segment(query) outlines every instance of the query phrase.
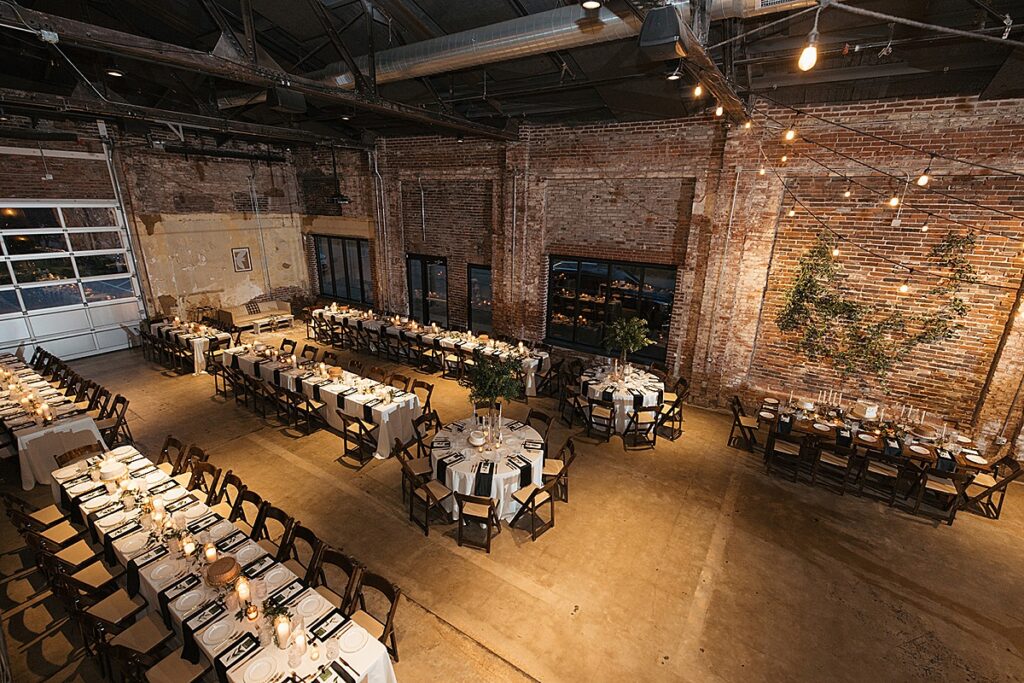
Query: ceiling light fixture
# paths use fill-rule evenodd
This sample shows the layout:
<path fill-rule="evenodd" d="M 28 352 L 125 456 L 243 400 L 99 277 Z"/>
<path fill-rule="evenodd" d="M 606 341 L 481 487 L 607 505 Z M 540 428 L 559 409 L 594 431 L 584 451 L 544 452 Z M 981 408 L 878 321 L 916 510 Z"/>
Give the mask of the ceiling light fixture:
<path fill-rule="evenodd" d="M 111 67 L 106 70 L 106 74 L 112 77 L 119 78 L 124 77 L 125 73 L 121 70 L 115 67 Z"/>
<path fill-rule="evenodd" d="M 790 208 L 788 212 L 788 216 L 790 217 L 794 217 L 796 213 L 795 209 L 791 208 Z"/>
<path fill-rule="evenodd" d="M 464 137 L 462 134 L 458 134 L 460 135 L 457 135 L 456 142 L 462 144 L 460 143 L 464 143 Z"/>
<path fill-rule="evenodd" d="M 584 0 L 581 4 L 584 9 L 589 10 L 596 10 L 601 8 L 602 4 L 601 0 Z"/>
<path fill-rule="evenodd" d="M 666 76 L 667 80 L 672 81 L 676 81 L 681 78 L 682 74 L 678 65 L 677 65 L 675 69 L 671 73 Z"/>
<path fill-rule="evenodd" d="M 786 163 L 788 160 L 788 155 L 785 155 L 785 154 L 781 156 L 781 161 L 782 163 Z"/>
<path fill-rule="evenodd" d="M 342 121 L 349 121 L 351 117 L 347 114 L 344 114 L 340 117 Z"/>
<path fill-rule="evenodd" d="M 693 90 L 693 94 L 695 98 L 700 98 L 703 94 L 703 90 L 702 86 L 698 82 L 695 86 Z"/>
<path fill-rule="evenodd" d="M 818 28 L 818 20 L 823 6 L 819 6 L 818 10 L 815 15 L 814 24 L 808 36 L 808 40 L 807 44 L 800 54 L 798 61 L 798 68 L 802 71 L 808 71 L 815 66 L 817 59 L 817 49 L 816 45 L 819 37 Z"/>

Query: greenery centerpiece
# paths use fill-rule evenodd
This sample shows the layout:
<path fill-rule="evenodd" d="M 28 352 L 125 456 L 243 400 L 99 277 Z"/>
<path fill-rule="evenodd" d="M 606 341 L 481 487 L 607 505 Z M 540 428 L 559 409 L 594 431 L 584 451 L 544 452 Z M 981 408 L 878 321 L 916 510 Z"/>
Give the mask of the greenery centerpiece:
<path fill-rule="evenodd" d="M 519 377 L 521 366 L 521 360 L 511 356 L 506 357 L 477 354 L 474 364 L 468 366 L 465 374 L 460 380 L 461 384 L 470 390 L 470 399 L 475 406 L 482 403 L 488 406 L 488 425 L 487 435 L 488 443 L 492 445 L 496 435 L 500 433 L 501 407 L 500 403 L 502 399 L 513 400 L 519 397 L 524 389 Z"/>
<path fill-rule="evenodd" d="M 605 348 L 610 352 L 618 351 L 620 355 L 619 363 L 625 368 L 628 355 L 636 352 L 655 342 L 648 337 L 649 331 L 648 322 L 642 318 L 634 316 L 626 318 L 619 318 L 612 322 L 605 335 L 604 342 Z M 620 368 L 616 367 L 612 372 L 617 376 Z"/>

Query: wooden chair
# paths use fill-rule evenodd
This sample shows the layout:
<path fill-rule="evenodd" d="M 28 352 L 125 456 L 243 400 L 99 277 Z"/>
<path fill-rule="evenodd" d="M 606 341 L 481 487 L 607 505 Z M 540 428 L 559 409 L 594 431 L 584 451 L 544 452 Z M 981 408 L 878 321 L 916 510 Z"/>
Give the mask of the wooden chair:
<path fill-rule="evenodd" d="M 260 546 L 270 554 L 276 557 L 284 540 L 291 532 L 292 528 L 296 523 L 293 517 L 280 508 L 271 504 L 266 504 L 253 529 L 252 535 Z"/>
<path fill-rule="evenodd" d="M 489 554 L 491 547 L 492 533 L 496 535 L 501 533 L 501 526 L 498 518 L 494 500 L 489 497 L 464 494 L 456 492 L 454 493 L 458 514 L 458 521 L 457 542 L 459 546 L 468 545 L 472 547 L 483 549 Z M 486 536 L 483 542 L 477 543 L 464 538 L 464 530 L 467 525 L 483 525 Z"/>
<path fill-rule="evenodd" d="M 241 491 L 236 498 L 228 518 L 236 528 L 240 529 L 251 537 L 254 535 L 254 530 L 260 519 L 263 509 L 267 504 L 258 493 L 246 488 Z"/>
<path fill-rule="evenodd" d="M 999 519 L 1004 501 L 1007 494 L 1009 485 L 1015 480 L 1024 475 L 1024 466 L 1011 454 L 1001 460 L 994 470 L 995 474 L 983 473 L 977 473 L 967 484 L 960 504 L 960 508 L 978 513 L 991 519 Z"/>
<path fill-rule="evenodd" d="M 930 466 L 921 468 L 921 479 L 918 486 L 918 493 L 916 503 L 913 509 L 914 515 L 919 514 L 928 494 L 931 505 L 939 510 L 939 518 L 951 527 L 953 523 L 968 484 L 969 476 L 960 471 L 946 472 Z"/>
<path fill-rule="evenodd" d="M 427 414 L 432 411 L 431 404 L 431 398 L 434 385 L 428 382 L 418 379 L 414 379 L 412 383 L 412 392 L 416 394 L 421 402 L 421 414 Z"/>
<path fill-rule="evenodd" d="M 667 429 L 665 437 L 673 441 L 677 439 L 682 435 L 683 413 L 683 396 L 677 395 L 675 399 L 670 403 L 666 398 L 659 408 L 658 423 L 656 429 L 661 430 Z"/>
<path fill-rule="evenodd" d="M 378 366 L 371 366 L 364 376 L 382 384 L 385 383 L 387 376 L 384 370 Z"/>
<path fill-rule="evenodd" d="M 284 338 L 282 340 L 279 348 L 282 353 L 288 355 L 293 355 L 296 353 L 297 343 L 296 341 L 290 339 Z"/>
<path fill-rule="evenodd" d="M 396 438 L 391 452 L 392 456 L 404 461 L 408 466 L 411 471 L 417 478 L 416 485 L 421 485 L 430 479 L 433 471 L 429 457 L 416 457 L 403 445 L 400 439 Z M 402 476 L 402 500 L 405 502 L 407 494 L 411 494 L 413 488 L 407 478 Z"/>
<path fill-rule="evenodd" d="M 606 442 L 610 440 L 615 431 L 616 413 L 616 407 L 613 401 L 606 401 L 602 399 L 595 398 L 588 400 L 586 430 L 587 436 L 592 436 L 593 432 L 597 432 Z"/>
<path fill-rule="evenodd" d="M 199 491 L 208 495 L 215 490 L 221 475 L 221 469 L 207 462 L 194 462 L 192 466 L 192 473 L 187 488 L 191 491 Z"/>
<path fill-rule="evenodd" d="M 183 467 L 180 472 L 171 475 L 182 485 L 187 487 L 191 479 L 195 464 L 200 462 L 205 463 L 209 461 L 209 455 L 202 448 L 195 444 L 190 444 L 185 451 Z"/>
<path fill-rule="evenodd" d="M 412 379 L 401 373 L 395 373 L 391 374 L 387 379 L 387 384 L 391 386 L 402 390 L 406 392 L 410 391 L 412 384 Z"/>
<path fill-rule="evenodd" d="M 187 466 L 185 459 L 186 445 L 180 440 L 169 434 L 166 438 L 156 461 L 156 465 L 163 471 L 171 476 L 177 475 L 184 471 Z"/>
<path fill-rule="evenodd" d="M 280 546 L 276 559 L 292 572 L 312 585 L 315 577 L 311 572 L 315 568 L 324 547 L 324 544 L 312 530 L 296 522 L 285 537 Z"/>
<path fill-rule="evenodd" d="M 630 448 L 645 448 L 652 449 L 656 447 L 657 435 L 657 427 L 660 415 L 657 407 L 648 406 L 637 409 L 630 415 L 625 429 L 622 436 L 624 450 Z"/>
<path fill-rule="evenodd" d="M 119 443 L 122 436 L 127 443 L 133 443 L 133 438 L 127 420 L 126 414 L 129 403 L 128 399 L 119 393 L 112 401 L 108 416 L 97 421 L 96 425 L 105 443 L 112 448 Z"/>
<path fill-rule="evenodd" d="M 764 459 L 766 466 L 766 471 L 769 475 L 782 463 L 791 464 L 793 473 L 792 480 L 796 482 L 804 465 L 817 461 L 820 453 L 820 445 L 818 439 L 813 435 L 801 435 L 790 432 L 786 433 L 779 430 L 779 422 L 777 418 L 768 434 Z"/>
<path fill-rule="evenodd" d="M 321 362 L 331 366 L 339 366 L 339 356 L 335 351 L 331 350 L 325 350 L 321 357 Z"/>
<path fill-rule="evenodd" d="M 357 359 L 350 359 L 348 365 L 349 371 L 355 374 L 362 376 L 364 367 L 363 363 Z"/>
<path fill-rule="evenodd" d="M 436 412 L 432 411 L 426 414 L 422 414 L 413 420 L 413 426 L 414 436 L 417 446 L 417 457 L 428 457 L 432 449 L 431 443 L 433 438 L 442 427 L 440 419 Z"/>
<path fill-rule="evenodd" d="M 356 603 L 356 598 L 365 568 L 357 561 L 340 550 L 328 545 L 324 545 L 315 564 L 311 570 L 312 581 L 309 582 L 313 588 L 345 615 L 350 616 L 354 610 Z M 337 575 L 340 573 L 344 578 L 340 580 Z"/>
<path fill-rule="evenodd" d="M 219 488 L 211 501 L 207 501 L 213 511 L 225 518 L 229 518 L 237 500 L 246 487 L 238 475 L 234 474 L 232 470 L 228 470 L 224 475 Z"/>
<path fill-rule="evenodd" d="M 291 391 L 278 387 L 282 395 L 286 397 L 288 409 L 293 418 L 296 427 L 304 425 L 304 430 L 307 435 L 312 433 L 314 428 L 326 423 L 320 411 L 324 407 L 324 403 L 302 393 Z"/>
<path fill-rule="evenodd" d="M 96 455 L 102 454 L 106 449 L 102 444 L 94 443 L 75 448 L 54 457 L 59 469 Z"/>
<path fill-rule="evenodd" d="M 443 505 L 446 500 L 452 496 L 453 492 L 442 483 L 434 479 L 424 481 L 413 471 L 405 460 L 399 458 L 399 462 L 405 482 L 411 492 L 409 499 L 409 519 L 424 531 L 425 536 L 429 536 L 430 521 L 431 511 L 436 510 L 441 512 L 446 523 L 450 521 L 449 516 Z M 423 521 L 418 520 L 415 515 L 415 504 L 417 500 L 421 503 L 423 510 Z"/>
<path fill-rule="evenodd" d="M 392 658 L 399 661 L 394 623 L 394 619 L 401 593 L 401 589 L 383 577 L 370 571 L 363 571 L 356 596 L 359 608 L 353 612 L 351 617 L 354 622 L 362 627 L 372 636 L 384 644 Z M 368 611 L 367 602 L 367 589 L 374 590 L 387 604 L 386 614 L 375 616 Z"/>
<path fill-rule="evenodd" d="M 378 446 L 377 441 L 379 430 L 378 426 L 370 424 L 359 418 L 345 414 L 339 409 L 335 410 L 343 424 L 342 434 L 344 447 L 344 455 L 353 457 L 361 464 L 371 460 L 374 456 Z"/>
<path fill-rule="evenodd" d="M 569 488 L 569 470 L 576 457 L 576 451 L 574 441 L 571 436 L 560 450 L 558 458 L 545 458 L 542 473 L 542 478 L 545 483 L 552 480 L 557 480 L 556 491 L 563 502 L 568 502 Z"/>
<path fill-rule="evenodd" d="M 818 458 L 813 462 L 811 472 L 811 485 L 817 483 L 819 473 L 836 476 L 839 480 L 838 489 L 840 495 L 844 495 L 848 487 L 850 479 L 855 469 L 855 464 L 853 456 L 855 447 L 849 446 L 842 446 L 834 444 L 827 448 L 823 445 L 818 454 Z"/>
<path fill-rule="evenodd" d="M 549 446 L 550 433 L 553 425 L 553 418 L 549 415 L 536 409 L 530 408 L 527 418 L 526 424 L 533 428 L 539 433 L 544 444 L 545 453 L 547 453 Z"/>
<path fill-rule="evenodd" d="M 746 416 L 740 398 L 734 395 L 729 402 L 730 408 L 733 415 L 733 421 L 727 444 L 730 447 L 738 447 L 742 440 L 745 449 L 752 452 L 757 445 L 756 432 L 759 426 L 757 418 Z"/>
<path fill-rule="evenodd" d="M 314 345 L 310 344 L 305 344 L 301 352 L 300 357 L 306 359 L 306 360 L 315 362 L 317 359 L 318 351 L 318 347 Z"/>
<path fill-rule="evenodd" d="M 533 484 L 521 488 L 513 494 L 513 499 L 522 506 L 510 522 L 510 526 L 514 527 L 518 520 L 525 515 L 529 515 L 530 519 L 531 538 L 535 541 L 539 534 L 553 527 L 555 523 L 555 512 L 553 490 L 557 484 L 558 479 L 552 479 L 540 487 Z M 550 508 L 550 518 L 546 523 L 541 519 L 540 514 L 542 508 L 547 503 Z"/>
<path fill-rule="evenodd" d="M 560 419 L 567 423 L 571 430 L 574 425 L 577 417 L 580 421 L 584 426 L 588 421 L 589 404 L 589 399 L 581 394 L 579 390 L 569 384 L 565 384 L 561 389 L 559 394 L 558 411 Z"/>

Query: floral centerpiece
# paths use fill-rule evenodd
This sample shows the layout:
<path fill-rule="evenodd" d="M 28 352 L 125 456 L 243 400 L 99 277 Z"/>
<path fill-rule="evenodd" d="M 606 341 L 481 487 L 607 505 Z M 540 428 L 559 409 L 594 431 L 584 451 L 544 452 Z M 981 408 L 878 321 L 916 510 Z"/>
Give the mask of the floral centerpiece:
<path fill-rule="evenodd" d="M 475 364 L 470 366 L 459 383 L 470 389 L 470 400 L 475 404 L 485 403 L 488 407 L 488 444 L 493 445 L 496 434 L 500 432 L 501 409 L 500 404 L 501 399 L 512 400 L 519 397 L 523 390 L 523 385 L 519 378 L 520 362 L 513 358 L 503 358 L 499 356 L 490 356 L 478 355 Z"/>
<path fill-rule="evenodd" d="M 623 368 L 626 364 L 628 355 L 636 352 L 654 343 L 648 336 L 649 330 L 647 321 L 642 318 L 632 317 L 616 319 L 609 327 L 605 335 L 604 343 L 605 347 L 609 352 L 617 351 L 621 354 L 619 362 Z M 613 369 L 613 373 L 617 378 L 620 372 L 618 365 Z"/>

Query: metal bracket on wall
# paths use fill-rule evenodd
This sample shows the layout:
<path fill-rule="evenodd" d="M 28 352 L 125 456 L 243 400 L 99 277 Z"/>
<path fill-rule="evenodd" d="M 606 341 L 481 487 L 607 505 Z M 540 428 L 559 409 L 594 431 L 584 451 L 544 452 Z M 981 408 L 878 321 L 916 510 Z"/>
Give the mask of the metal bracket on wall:
<path fill-rule="evenodd" d="M 166 121 L 162 121 L 175 135 L 181 142 L 185 141 L 182 124 L 179 124 Z"/>

